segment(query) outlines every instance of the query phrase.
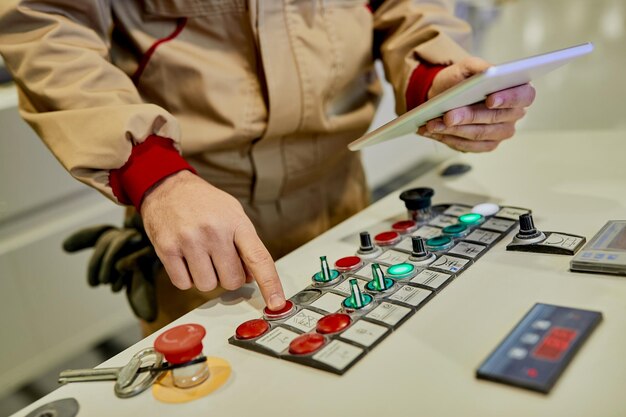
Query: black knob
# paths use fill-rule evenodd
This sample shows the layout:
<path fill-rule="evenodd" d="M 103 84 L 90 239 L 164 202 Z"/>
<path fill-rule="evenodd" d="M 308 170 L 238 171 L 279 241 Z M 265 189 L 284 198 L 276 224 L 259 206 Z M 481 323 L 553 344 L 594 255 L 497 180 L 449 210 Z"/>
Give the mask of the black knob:
<path fill-rule="evenodd" d="M 424 257 L 428 255 L 428 253 L 426 249 L 424 239 L 421 237 L 417 236 L 413 236 L 412 239 L 412 251 L 411 256 L 415 257 L 416 258 L 420 258 Z"/>
<path fill-rule="evenodd" d="M 360 251 L 362 252 L 366 252 L 374 250 L 374 246 L 373 246 L 370 234 L 367 232 L 361 232 L 360 235 Z"/>
<path fill-rule="evenodd" d="M 400 194 L 400 199 L 404 201 L 405 205 L 408 210 L 421 210 L 429 208 L 431 205 L 431 199 L 434 194 L 434 190 L 426 187 L 418 188 L 410 189 L 405 191 Z"/>
<path fill-rule="evenodd" d="M 523 236 L 533 236 L 538 233 L 535 227 L 533 219 L 531 213 L 527 213 L 519 216 L 519 223 L 520 221 L 519 231 L 518 235 Z"/>

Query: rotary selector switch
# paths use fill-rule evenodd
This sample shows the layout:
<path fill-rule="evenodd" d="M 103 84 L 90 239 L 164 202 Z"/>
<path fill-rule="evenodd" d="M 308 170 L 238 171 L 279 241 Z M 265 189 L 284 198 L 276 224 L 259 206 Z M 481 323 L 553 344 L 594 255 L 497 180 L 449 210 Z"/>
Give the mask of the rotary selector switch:
<path fill-rule="evenodd" d="M 389 290 L 394 285 L 394 281 L 390 278 L 386 278 L 379 264 L 375 263 L 371 265 L 372 271 L 372 280 L 367 283 L 365 287 L 368 291 L 377 292 L 383 292 Z"/>
<path fill-rule="evenodd" d="M 330 269 L 327 260 L 326 256 L 321 256 L 320 259 L 321 266 L 320 271 L 314 274 L 312 278 L 313 282 L 317 284 L 326 284 L 336 280 L 340 275 L 339 271 L 335 269 Z"/>
<path fill-rule="evenodd" d="M 546 235 L 542 232 L 536 229 L 534 223 L 532 215 L 530 213 L 526 213 L 519 216 L 519 230 L 513 240 L 515 242 L 527 244 L 535 243 L 540 242 L 546 239 Z"/>
<path fill-rule="evenodd" d="M 519 230 L 510 243 L 505 248 L 509 251 L 517 251 L 541 253 L 569 255 L 574 255 L 582 246 L 587 239 L 583 236 L 575 235 L 567 233 L 544 231 L 546 232 L 539 231 L 535 226 L 531 213 L 526 213 L 519 216 Z"/>
<path fill-rule="evenodd" d="M 342 303 L 343 307 L 349 311 L 361 310 L 371 306 L 373 301 L 373 297 L 366 293 L 362 293 L 358 285 L 357 279 L 351 278 L 349 282 L 351 293 L 349 297 L 345 298 Z"/>

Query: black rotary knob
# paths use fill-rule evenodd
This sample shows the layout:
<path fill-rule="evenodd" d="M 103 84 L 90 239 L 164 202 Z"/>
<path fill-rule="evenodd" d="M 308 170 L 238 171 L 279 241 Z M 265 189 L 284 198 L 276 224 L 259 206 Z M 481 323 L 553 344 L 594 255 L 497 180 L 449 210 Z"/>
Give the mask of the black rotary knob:
<path fill-rule="evenodd" d="M 411 256 L 415 257 L 416 258 L 422 258 L 427 256 L 428 254 L 427 249 L 426 251 L 425 243 L 423 238 L 418 236 L 413 236 L 412 239 L 412 251 Z"/>
<path fill-rule="evenodd" d="M 359 251 L 362 252 L 370 252 L 374 250 L 375 249 L 372 243 L 371 236 L 368 232 L 361 232 L 360 235 L 360 246 Z"/>
<path fill-rule="evenodd" d="M 542 233 L 536 229 L 533 219 L 532 214 L 528 213 L 519 216 L 519 230 L 516 236 L 520 239 L 532 239 L 540 236 Z"/>
<path fill-rule="evenodd" d="M 531 213 L 527 213 L 519 216 L 520 227 L 519 228 L 519 233 L 522 235 L 534 235 L 537 233 Z"/>

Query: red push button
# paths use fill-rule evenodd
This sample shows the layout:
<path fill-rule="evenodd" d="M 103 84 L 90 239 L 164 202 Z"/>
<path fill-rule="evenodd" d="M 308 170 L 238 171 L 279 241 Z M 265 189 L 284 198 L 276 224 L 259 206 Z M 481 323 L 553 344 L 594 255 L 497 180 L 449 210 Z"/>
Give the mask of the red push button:
<path fill-rule="evenodd" d="M 258 337 L 262 335 L 268 331 L 270 326 L 265 320 L 261 319 L 254 319 L 245 322 L 238 326 L 236 330 L 236 338 L 242 340 L 247 340 L 252 339 Z"/>
<path fill-rule="evenodd" d="M 283 318 L 287 316 L 291 313 L 294 308 L 294 304 L 291 301 L 287 300 L 284 307 L 279 310 L 271 310 L 267 307 L 265 307 L 264 312 L 265 317 L 269 319 L 278 319 Z"/>
<path fill-rule="evenodd" d="M 310 333 L 299 336 L 292 340 L 289 347 L 289 351 L 291 354 L 300 355 L 309 354 L 314 352 L 324 345 L 325 341 L 325 337 L 319 334 L 314 333 Z"/>
<path fill-rule="evenodd" d="M 355 270 L 359 268 L 364 264 L 360 257 L 356 256 L 349 256 L 340 259 L 335 262 L 335 267 L 338 271 L 342 272 L 346 272 Z"/>
<path fill-rule="evenodd" d="M 394 231 L 390 231 L 386 232 L 383 232 L 376 235 L 374 239 L 376 243 L 380 246 L 385 246 L 392 245 L 398 243 L 401 239 L 399 233 Z"/>
<path fill-rule="evenodd" d="M 177 326 L 167 330 L 157 337 L 154 343 L 154 347 L 156 351 L 164 355 L 166 360 L 170 363 L 175 364 L 188 362 L 197 356 L 202 352 L 202 340 L 206 333 L 205 329 L 201 325 L 195 324 L 187 324 Z"/>
<path fill-rule="evenodd" d="M 325 316 L 318 321 L 316 328 L 317 332 L 324 334 L 330 334 L 338 332 L 344 329 L 350 325 L 351 319 L 349 315 L 341 313 L 336 313 Z"/>
<path fill-rule="evenodd" d="M 411 220 L 406 220 L 402 221 L 399 221 L 393 224 L 392 227 L 393 230 L 403 234 L 410 233 L 416 230 L 417 230 L 417 224 L 415 221 Z"/>

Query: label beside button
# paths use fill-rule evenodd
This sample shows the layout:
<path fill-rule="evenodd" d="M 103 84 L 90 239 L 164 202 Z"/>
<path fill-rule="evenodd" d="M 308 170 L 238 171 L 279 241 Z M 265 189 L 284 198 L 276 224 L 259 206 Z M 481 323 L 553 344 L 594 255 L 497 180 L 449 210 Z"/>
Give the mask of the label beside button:
<path fill-rule="evenodd" d="M 296 338 L 298 334 L 285 328 L 281 327 L 277 327 L 271 331 L 264 336 L 257 340 L 256 343 L 264 347 L 277 353 L 281 353 L 287 349 L 292 340 Z"/>
<path fill-rule="evenodd" d="M 447 252 L 450 254 L 455 254 L 465 256 L 474 259 L 482 253 L 487 247 L 481 245 L 464 242 L 460 242 Z"/>
<path fill-rule="evenodd" d="M 418 229 L 413 233 L 412 232 L 412 236 L 417 236 L 426 239 L 437 236 L 441 234 L 441 228 L 424 225 Z M 408 246 L 407 250 L 412 250 L 412 246 Z M 408 239 L 409 243 L 412 240 Z"/>
<path fill-rule="evenodd" d="M 387 298 L 406 304 L 416 307 L 425 301 L 432 293 L 432 291 L 416 287 L 406 285 L 402 287 L 390 296 Z"/>
<path fill-rule="evenodd" d="M 298 313 L 294 315 L 284 322 L 285 324 L 298 329 L 304 332 L 307 332 L 315 328 L 318 320 L 324 316 L 320 314 L 307 309 L 301 309 Z"/>
<path fill-rule="evenodd" d="M 470 233 L 464 240 L 476 242 L 488 245 L 490 245 L 499 239 L 502 235 L 499 233 L 485 230 L 481 229 L 476 229 Z"/>
<path fill-rule="evenodd" d="M 426 269 L 422 271 L 409 281 L 410 282 L 426 286 L 430 288 L 437 289 L 448 281 L 453 276 L 448 274 L 436 271 Z"/>
<path fill-rule="evenodd" d="M 389 265 L 407 262 L 409 255 L 405 253 L 393 250 L 387 250 L 382 254 L 374 261 L 382 263 Z"/>
<path fill-rule="evenodd" d="M 366 315 L 366 317 L 372 319 L 385 323 L 389 325 L 394 326 L 398 323 L 410 313 L 411 313 L 411 309 L 393 304 L 384 302 Z"/>
<path fill-rule="evenodd" d="M 354 324 L 339 337 L 359 344 L 366 347 L 370 347 L 378 340 L 389 331 L 387 328 L 370 322 L 365 320 L 359 320 Z"/>
<path fill-rule="evenodd" d="M 313 359 L 339 370 L 343 370 L 344 369 L 358 358 L 364 351 L 363 349 L 338 340 L 333 340 L 326 346 L 317 353 L 313 355 Z"/>

